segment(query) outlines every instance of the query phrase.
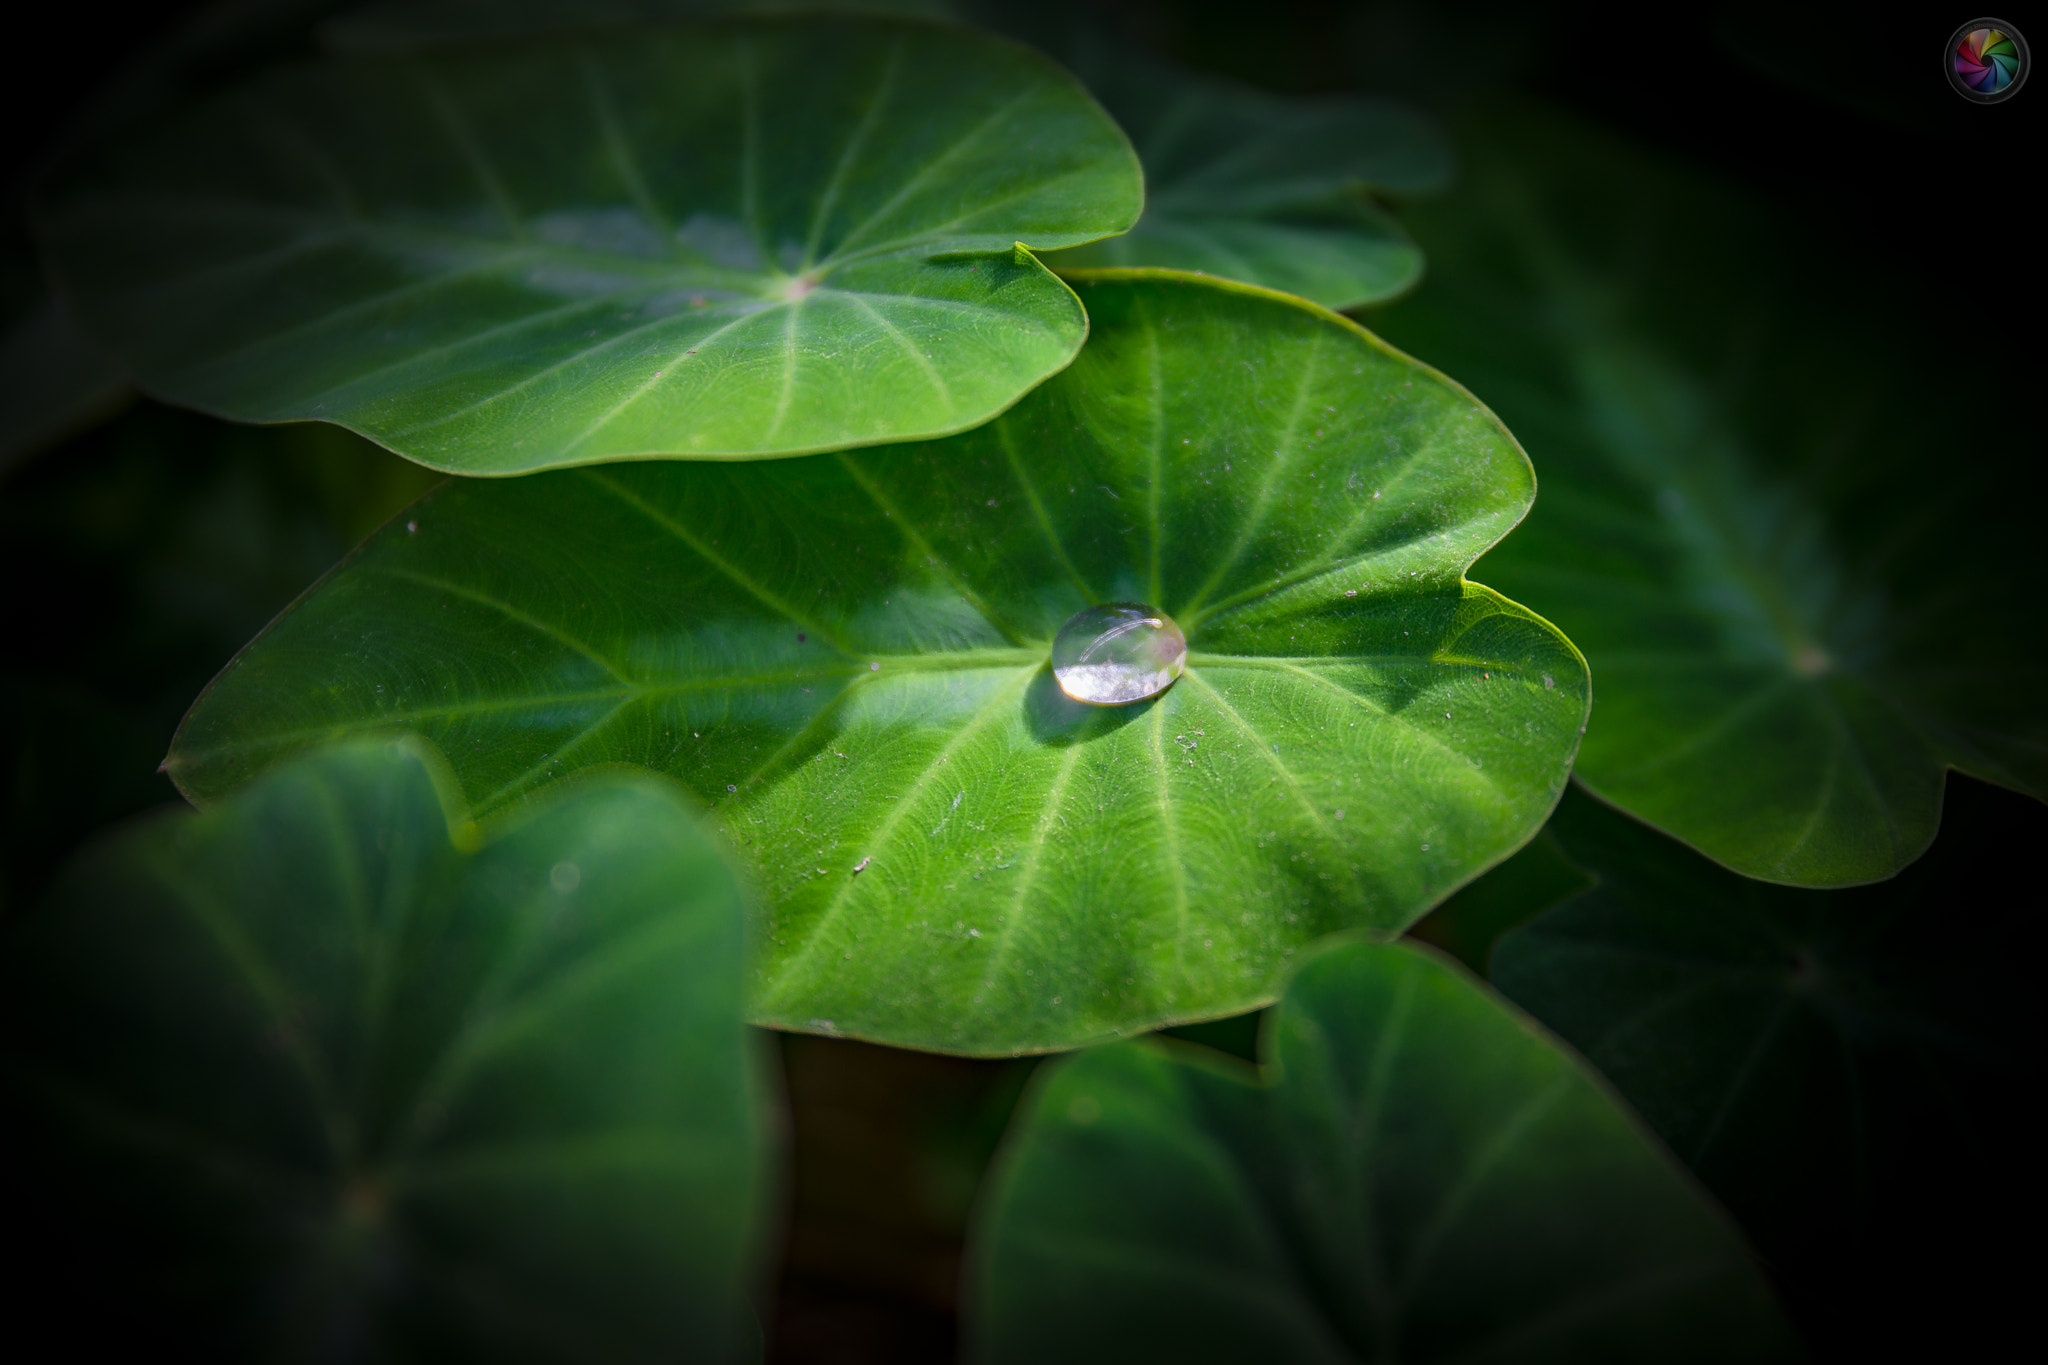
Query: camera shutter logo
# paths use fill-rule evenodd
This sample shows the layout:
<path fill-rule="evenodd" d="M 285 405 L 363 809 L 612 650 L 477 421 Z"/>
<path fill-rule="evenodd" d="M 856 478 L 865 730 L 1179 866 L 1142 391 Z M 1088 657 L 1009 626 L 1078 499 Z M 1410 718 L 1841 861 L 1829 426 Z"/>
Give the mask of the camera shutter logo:
<path fill-rule="evenodd" d="M 1972 103 L 1989 104 L 2001 102 L 2019 92 L 2032 66 L 2027 41 L 2012 25 L 2000 19 L 1976 18 L 1958 28 L 1949 40 L 1945 55 L 1945 70 L 1952 89 Z"/>

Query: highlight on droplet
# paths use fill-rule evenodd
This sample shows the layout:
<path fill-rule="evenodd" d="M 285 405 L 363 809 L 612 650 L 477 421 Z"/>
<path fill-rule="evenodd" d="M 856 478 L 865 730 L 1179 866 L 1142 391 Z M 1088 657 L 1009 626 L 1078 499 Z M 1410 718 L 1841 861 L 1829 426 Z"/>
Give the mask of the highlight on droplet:
<path fill-rule="evenodd" d="M 1141 603 L 1115 602 L 1088 607 L 1074 614 L 1063 626 L 1053 642 L 1051 661 L 1057 683 L 1069 697 L 1092 705 L 1126 705 L 1157 695 L 1171 686 L 1184 670 L 1187 651 L 1185 636 L 1176 623 L 1162 611 Z"/>

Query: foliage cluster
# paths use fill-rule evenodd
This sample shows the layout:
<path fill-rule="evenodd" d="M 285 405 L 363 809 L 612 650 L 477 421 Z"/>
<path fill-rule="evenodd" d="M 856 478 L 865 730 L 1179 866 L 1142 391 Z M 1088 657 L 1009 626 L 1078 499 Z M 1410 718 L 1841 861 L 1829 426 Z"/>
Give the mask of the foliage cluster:
<path fill-rule="evenodd" d="M 310 1358 L 757 1359 L 781 1178 L 777 1066 L 757 1028 L 987 1059 L 1045 1054 L 973 1205 L 963 1296 L 977 1359 L 1783 1359 L 1847 1349 L 1856 1303 L 1914 1281 L 1951 1199 L 1991 1201 L 2016 1152 L 2013 1081 L 2039 1069 L 2017 903 L 1951 931 L 2041 815 L 1950 773 L 2043 797 L 2039 636 L 2012 609 L 2048 590 L 1998 466 L 1934 469 L 1961 363 L 1903 342 L 1897 308 L 1859 311 L 1776 216 L 1528 100 L 1470 104 L 1452 126 L 1387 98 L 1283 99 L 1183 69 L 1088 24 L 921 5 L 290 3 L 215 11 L 103 100 L 38 185 L 6 282 L 0 459 L 26 458 L 141 392 L 142 406 L 10 478 L 8 554 L 111 582 L 125 614 L 102 632 L 14 611 L 67 662 L 8 669 L 7 700 L 45 722 L 11 737 L 5 1059 L 16 1188 L 51 1302 L 115 1302 L 88 1330 L 125 1342 L 166 1330 L 217 1355 Z M 1077 703 L 1048 666 L 1051 638 L 1081 608 L 1143 602 L 1185 630 L 1186 672 L 1136 705 Z M 191 805 L 109 831 L 52 873 L 67 832 L 138 808 L 157 760 Z M 1207 1022 L 1252 1017 L 1256 1048 L 1204 1046 Z M 1969 1168 L 1930 1187 L 1926 1151 L 1943 1141 Z"/>

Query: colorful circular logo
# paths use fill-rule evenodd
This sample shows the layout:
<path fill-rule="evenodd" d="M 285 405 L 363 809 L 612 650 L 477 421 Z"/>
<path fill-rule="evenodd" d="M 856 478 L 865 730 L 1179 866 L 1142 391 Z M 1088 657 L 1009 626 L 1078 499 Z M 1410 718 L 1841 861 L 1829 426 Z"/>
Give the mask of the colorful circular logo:
<path fill-rule="evenodd" d="M 1952 35 L 1945 55 L 1948 80 L 1958 94 L 1975 103 L 1997 103 L 2013 96 L 2024 83 L 2031 65 L 2028 44 L 2008 22 L 1992 18 L 1978 18 L 1963 25 Z"/>

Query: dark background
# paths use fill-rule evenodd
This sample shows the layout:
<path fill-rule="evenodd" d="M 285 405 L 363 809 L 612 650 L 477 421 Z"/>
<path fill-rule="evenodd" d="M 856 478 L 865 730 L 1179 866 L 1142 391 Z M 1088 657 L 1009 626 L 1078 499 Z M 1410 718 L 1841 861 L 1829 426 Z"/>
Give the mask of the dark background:
<path fill-rule="evenodd" d="M 1133 2 L 1086 7 L 1129 35 L 1191 64 L 1277 90 L 1394 93 L 1447 113 L 1467 99 L 1510 88 L 1551 99 L 1660 152 L 1700 164 L 1773 200 L 1847 255 L 1878 263 L 1856 277 L 1954 328 L 1956 338 L 2034 374 L 2042 282 L 2038 219 L 2023 207 L 2042 160 L 2048 78 L 1995 107 L 1972 106 L 1951 92 L 1940 69 L 1949 32 L 1976 12 L 1937 6 L 1909 19 L 1892 10 L 1755 1 L 1633 11 L 1479 3 L 1434 4 Z M 119 421 L 0 478 L 1 675 L 9 829 L 0 903 L 11 914 L 91 828 L 175 795 L 151 770 L 183 706 L 246 636 L 427 478 L 412 467 L 310 434 L 280 462 L 268 447 L 221 445 L 204 422 L 143 403 Z M 962 1229 L 980 1175 L 1031 1064 L 968 1062 L 817 1038 L 784 1037 L 794 1181 L 769 1358 L 808 1362 L 949 1360 Z M 44 8 L 35 41 L 9 41 L 0 93 L 0 167 L 14 224 L 24 186 L 85 120 L 107 116 L 106 88 L 200 13 L 200 5 L 106 1 Z M 1967 459 L 2023 459 L 2031 394 L 1956 394 L 1957 424 L 1974 432 Z M 1928 1301 L 1898 1308 L 1902 1318 L 1950 1323 L 1958 1356 L 2016 1305 L 1988 1305 L 1947 1280 Z M 84 717 L 102 753 L 51 752 L 38 734 Z M 1971 1210 L 1944 1235 L 1977 1246 L 2001 1236 L 1997 1211 Z M 1250 1019 L 1189 1031 L 1243 1053 L 1253 1037 Z M 1997 16 L 2048 43 L 2040 5 L 2007 4 Z M 280 54 L 306 44 L 304 23 L 283 25 L 267 43 Z M 311 14 L 318 0 L 282 0 L 285 8 Z M 2019 801 L 1984 788 L 1977 804 Z M 284 520 L 245 511 L 295 507 Z M 233 62 L 198 69 L 201 85 Z M 1999 894 L 1990 870 L 1977 895 Z"/>
<path fill-rule="evenodd" d="M 1694 159 L 1777 199 L 1854 244 L 1886 252 L 1922 286 L 1953 292 L 1959 328 L 2031 345 L 2042 286 L 2037 222 L 2022 209 L 2040 162 L 2048 86 L 2038 80 L 1999 106 L 1973 106 L 1952 93 L 1939 69 L 1950 32 L 1979 13 L 1964 6 L 1915 7 L 1917 18 L 1879 6 L 1762 0 L 1632 8 L 1484 3 L 1344 3 L 1340 0 L 1284 0 L 1251 5 L 1224 0 L 1128 0 L 1076 6 L 1189 63 L 1284 92 L 1362 90 L 1397 94 L 1440 109 L 1487 90 L 1514 87 L 1544 95 L 1656 147 Z M 43 7 L 36 41 L 10 40 L 0 90 L 0 175 L 14 189 L 109 79 L 204 8 L 192 3 L 103 2 Z M 2040 3 L 2014 0 L 1996 14 L 2047 43 Z M 286 8 L 313 12 L 319 0 L 282 0 Z"/>

